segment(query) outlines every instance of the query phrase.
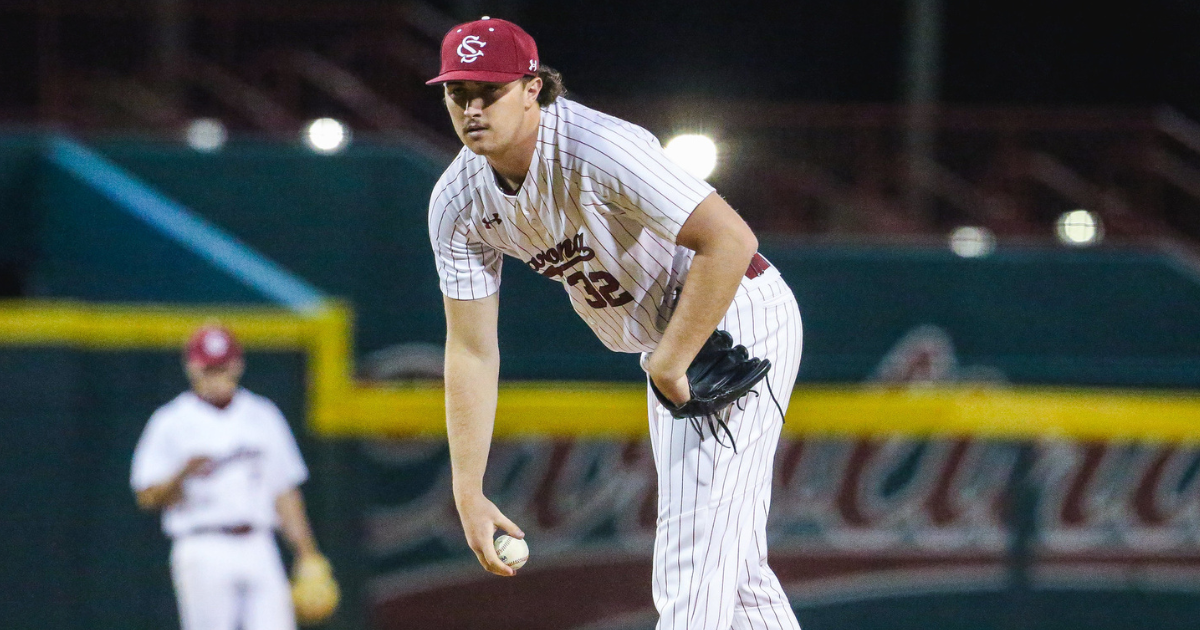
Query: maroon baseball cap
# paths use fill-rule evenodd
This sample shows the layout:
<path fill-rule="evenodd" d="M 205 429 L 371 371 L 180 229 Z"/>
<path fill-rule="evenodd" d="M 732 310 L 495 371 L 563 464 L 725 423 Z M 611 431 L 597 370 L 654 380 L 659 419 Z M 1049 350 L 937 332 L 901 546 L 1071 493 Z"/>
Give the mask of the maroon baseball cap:
<path fill-rule="evenodd" d="M 185 354 L 187 360 L 198 362 L 206 367 L 220 365 L 242 356 L 242 350 L 232 332 L 220 325 L 206 325 L 196 330 L 189 339 L 186 345 Z"/>
<path fill-rule="evenodd" d="M 536 76 L 539 65 L 539 60 L 536 45 L 532 37 L 515 24 L 504 20 L 485 17 L 481 19 L 453 27 L 444 37 L 441 47 L 441 69 L 439 75 L 426 83 L 431 85 L 454 81 L 471 81 L 505 83 L 527 76 Z"/>

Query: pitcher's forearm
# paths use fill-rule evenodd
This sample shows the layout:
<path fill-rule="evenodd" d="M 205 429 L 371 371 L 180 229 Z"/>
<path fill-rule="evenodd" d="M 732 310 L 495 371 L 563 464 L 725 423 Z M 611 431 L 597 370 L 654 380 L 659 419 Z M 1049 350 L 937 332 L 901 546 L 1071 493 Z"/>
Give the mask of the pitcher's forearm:
<path fill-rule="evenodd" d="M 467 493 L 482 493 L 482 484 L 492 438 L 498 391 L 498 355 L 480 355 L 447 346 L 445 392 L 447 430 L 451 459 L 453 487 L 456 498 Z"/>
<path fill-rule="evenodd" d="M 683 375 L 691 361 L 727 312 L 755 250 L 732 245 L 706 252 L 698 252 L 693 259 L 677 307 L 663 336 L 648 363 L 648 372 L 656 377 L 675 378 Z"/>
<path fill-rule="evenodd" d="M 660 385 L 683 378 L 689 365 L 728 310 L 749 264 L 758 246 L 757 238 L 741 218 L 719 195 L 712 193 L 699 204 L 681 228 L 677 236 L 677 243 L 695 252 L 679 301 L 661 340 L 647 362 L 647 373 Z"/>

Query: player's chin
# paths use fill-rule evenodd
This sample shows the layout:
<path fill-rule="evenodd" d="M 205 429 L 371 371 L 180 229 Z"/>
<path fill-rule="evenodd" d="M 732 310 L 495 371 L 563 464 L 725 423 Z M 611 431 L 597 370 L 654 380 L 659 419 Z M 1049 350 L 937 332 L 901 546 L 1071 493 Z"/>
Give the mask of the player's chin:
<path fill-rule="evenodd" d="M 494 134 L 492 129 L 485 127 L 483 128 L 465 129 L 459 129 L 458 134 L 461 141 L 469 147 L 474 146 L 478 146 L 492 142 L 494 139 Z"/>
<path fill-rule="evenodd" d="M 488 155 L 492 147 L 492 143 L 483 138 L 477 137 L 473 137 L 469 135 L 465 135 L 462 139 L 465 146 L 475 154 L 484 156 Z"/>

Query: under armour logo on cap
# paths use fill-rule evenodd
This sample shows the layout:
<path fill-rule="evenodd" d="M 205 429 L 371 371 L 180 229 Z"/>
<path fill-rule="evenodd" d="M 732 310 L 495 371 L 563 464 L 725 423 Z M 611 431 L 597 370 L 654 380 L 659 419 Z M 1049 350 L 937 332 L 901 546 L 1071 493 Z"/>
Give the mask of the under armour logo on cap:
<path fill-rule="evenodd" d="M 539 63 L 537 48 L 533 38 L 518 26 L 510 22 L 499 19 L 485 18 L 456 26 L 447 33 L 442 42 L 440 74 L 426 83 L 431 85 L 455 81 L 474 81 L 494 83 L 507 83 L 525 76 L 536 76 Z"/>

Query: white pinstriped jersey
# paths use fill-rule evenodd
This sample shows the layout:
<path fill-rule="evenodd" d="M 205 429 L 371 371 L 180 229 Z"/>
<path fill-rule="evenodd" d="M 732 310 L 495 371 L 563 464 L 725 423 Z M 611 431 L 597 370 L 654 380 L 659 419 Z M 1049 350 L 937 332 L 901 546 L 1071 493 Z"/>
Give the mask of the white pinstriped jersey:
<path fill-rule="evenodd" d="M 536 149 L 522 187 L 513 196 L 503 191 L 486 159 L 464 147 L 440 179 L 430 198 L 429 227 L 442 293 L 453 299 L 477 299 L 493 295 L 499 288 L 503 253 L 519 259 L 536 271 L 563 284 L 575 310 L 609 349 L 624 352 L 651 352 L 661 338 L 693 252 L 674 243 L 680 228 L 700 202 L 715 189 L 682 169 L 666 156 L 656 138 L 643 128 L 562 98 L 542 109 Z"/>
<path fill-rule="evenodd" d="M 154 412 L 142 433 L 134 453 L 131 472 L 131 485 L 136 492 L 165 482 L 181 470 L 192 456 L 205 456 L 214 460 L 215 468 L 210 475 L 189 477 L 183 483 L 183 500 L 165 509 L 162 518 L 164 532 L 175 539 L 198 527 L 249 524 L 260 529 L 271 529 L 279 523 L 274 503 L 278 495 L 300 485 L 308 478 L 308 472 L 286 420 L 276 405 L 268 399 L 244 389 L 238 389 L 228 407 L 219 410 L 188 390 Z"/>

